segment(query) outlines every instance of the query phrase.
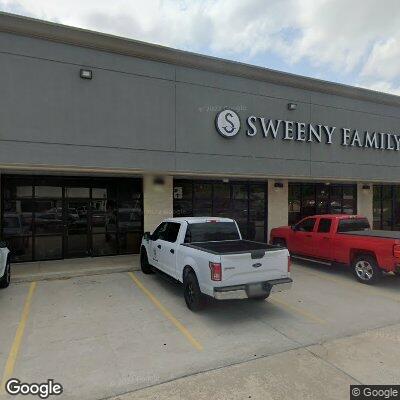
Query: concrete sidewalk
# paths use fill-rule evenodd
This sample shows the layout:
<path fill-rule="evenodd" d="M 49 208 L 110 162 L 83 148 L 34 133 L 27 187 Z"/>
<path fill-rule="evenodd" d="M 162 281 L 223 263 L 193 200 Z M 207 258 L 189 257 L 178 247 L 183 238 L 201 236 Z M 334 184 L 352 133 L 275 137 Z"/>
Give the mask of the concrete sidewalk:
<path fill-rule="evenodd" d="M 21 263 L 12 264 L 12 283 L 69 278 L 79 276 L 95 275 L 136 270 L 140 269 L 139 259 L 139 255 L 117 255 L 119 256 L 96 257 L 45 261 Z"/>
<path fill-rule="evenodd" d="M 250 361 L 191 375 L 113 398 L 113 400 L 156 400 L 186 399 L 207 400 L 212 399 L 231 400 L 248 399 L 255 400 L 306 399 L 311 400 L 330 399 L 334 400 L 341 399 L 348 400 L 350 396 L 350 384 L 384 384 L 389 385 L 400 384 L 400 371 L 398 364 L 400 357 L 400 323 L 349 337 L 328 341 L 323 344 L 303 347 Z"/>

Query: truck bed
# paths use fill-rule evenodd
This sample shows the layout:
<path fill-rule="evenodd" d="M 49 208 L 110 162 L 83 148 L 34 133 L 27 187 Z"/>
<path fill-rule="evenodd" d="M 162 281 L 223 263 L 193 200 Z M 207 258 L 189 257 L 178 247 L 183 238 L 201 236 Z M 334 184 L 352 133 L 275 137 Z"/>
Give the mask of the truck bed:
<path fill-rule="evenodd" d="M 393 231 L 373 230 L 369 230 L 365 231 L 352 231 L 340 233 L 337 234 L 349 235 L 353 235 L 367 237 L 375 237 L 382 238 L 395 239 L 399 239 L 400 241 L 400 232 L 398 231 Z"/>
<path fill-rule="evenodd" d="M 263 254 L 267 251 L 275 251 L 283 249 L 277 246 L 269 245 L 264 243 L 245 240 L 231 240 L 227 241 L 219 241 L 201 242 L 187 243 L 182 245 L 214 254 L 219 255 L 237 254 L 248 253 L 258 253 L 262 252 Z"/>

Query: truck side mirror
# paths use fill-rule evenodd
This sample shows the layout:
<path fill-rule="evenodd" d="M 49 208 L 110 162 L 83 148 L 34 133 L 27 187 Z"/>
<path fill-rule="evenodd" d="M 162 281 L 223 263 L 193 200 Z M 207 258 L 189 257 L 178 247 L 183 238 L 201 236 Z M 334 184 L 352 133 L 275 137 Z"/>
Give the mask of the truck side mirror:
<path fill-rule="evenodd" d="M 151 235 L 150 232 L 144 232 L 143 239 L 148 241 L 149 240 L 151 239 Z"/>

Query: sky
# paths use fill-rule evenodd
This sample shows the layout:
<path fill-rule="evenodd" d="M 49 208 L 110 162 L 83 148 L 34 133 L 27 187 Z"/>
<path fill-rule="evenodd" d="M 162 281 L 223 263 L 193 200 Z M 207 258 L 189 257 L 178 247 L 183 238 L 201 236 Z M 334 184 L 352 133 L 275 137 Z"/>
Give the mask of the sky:
<path fill-rule="evenodd" d="M 278 70 L 400 95 L 400 0 L 170 0 L 30 0 L 0 0 L 0 11 L 8 12 L 102 32 L 251 64 Z"/>

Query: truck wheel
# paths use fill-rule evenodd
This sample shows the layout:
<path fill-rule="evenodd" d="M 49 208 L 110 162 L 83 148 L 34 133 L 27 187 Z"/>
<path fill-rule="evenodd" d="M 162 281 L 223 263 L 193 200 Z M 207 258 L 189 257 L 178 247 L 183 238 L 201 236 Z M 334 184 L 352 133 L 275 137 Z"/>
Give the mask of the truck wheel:
<path fill-rule="evenodd" d="M 277 238 L 273 240 L 273 245 L 275 245 L 281 247 L 286 247 L 286 242 L 285 240 L 280 238 Z"/>
<path fill-rule="evenodd" d="M 144 274 L 150 274 L 154 273 L 148 261 L 148 258 L 146 250 L 142 249 L 140 256 L 140 260 L 141 270 Z"/>
<path fill-rule="evenodd" d="M 375 258 L 369 255 L 360 255 L 354 260 L 353 265 L 353 272 L 357 280 L 362 283 L 367 284 L 373 284 L 377 282 L 381 278 L 382 274 L 382 270 L 378 266 Z"/>
<path fill-rule="evenodd" d="M 201 293 L 197 278 L 193 272 L 190 272 L 185 275 L 183 282 L 184 290 L 184 296 L 187 307 L 192 311 L 197 311 L 201 310 L 204 306 L 204 301 L 203 294 Z"/>
<path fill-rule="evenodd" d="M 3 276 L 0 280 L 0 288 L 6 288 L 9 286 L 11 278 L 11 266 L 9 258 L 7 258 L 7 261 L 5 271 Z"/>

